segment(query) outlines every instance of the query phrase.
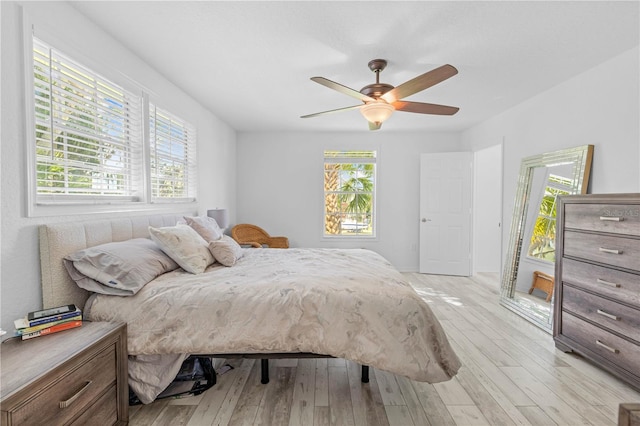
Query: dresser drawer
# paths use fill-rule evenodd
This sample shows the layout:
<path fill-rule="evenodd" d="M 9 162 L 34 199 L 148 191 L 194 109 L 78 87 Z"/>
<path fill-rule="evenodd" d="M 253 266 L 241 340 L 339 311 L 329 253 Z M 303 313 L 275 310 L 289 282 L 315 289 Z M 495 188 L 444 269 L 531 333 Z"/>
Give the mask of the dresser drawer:
<path fill-rule="evenodd" d="M 112 345 L 107 347 L 87 362 L 83 364 L 78 368 L 62 373 L 60 379 L 38 394 L 24 406 L 14 411 L 13 416 L 13 421 L 18 424 L 37 424 L 39 419 L 47 419 L 47 424 L 61 424 L 69 421 L 87 408 L 86 406 L 100 396 L 106 389 L 115 385 L 116 371 L 116 347 Z M 69 405 L 64 408 L 59 407 L 62 401 L 66 401 Z"/>
<path fill-rule="evenodd" d="M 562 281 L 577 287 L 583 288 L 628 304 L 636 306 L 640 308 L 640 275 L 625 272 L 571 259 L 563 258 Z"/>
<path fill-rule="evenodd" d="M 576 257 L 601 263 L 625 268 L 640 271 L 640 239 L 635 239 L 570 231 L 564 231 L 564 256 Z"/>
<path fill-rule="evenodd" d="M 562 312 L 562 335 L 576 342 L 596 354 L 627 371 L 637 376 L 640 371 L 640 347 L 629 341 L 614 335 L 602 329 L 565 312 Z"/>
<path fill-rule="evenodd" d="M 567 228 L 604 232 L 640 236 L 640 205 L 593 204 L 565 204 L 564 219 L 566 229 Z"/>
<path fill-rule="evenodd" d="M 563 309 L 593 321 L 608 329 L 616 332 L 633 339 L 640 344 L 640 311 L 583 291 L 570 286 L 564 285 L 562 294 L 563 300 Z"/>

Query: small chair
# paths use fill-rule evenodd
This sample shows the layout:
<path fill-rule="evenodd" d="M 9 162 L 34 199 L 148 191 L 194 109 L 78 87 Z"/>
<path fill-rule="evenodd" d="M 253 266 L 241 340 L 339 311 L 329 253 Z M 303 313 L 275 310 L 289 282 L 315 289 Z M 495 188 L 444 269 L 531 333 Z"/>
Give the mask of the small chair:
<path fill-rule="evenodd" d="M 260 248 L 264 246 L 271 248 L 289 248 L 289 242 L 287 237 L 279 236 L 271 236 L 264 230 L 256 225 L 248 224 L 239 224 L 232 227 L 231 234 L 232 238 L 241 245 L 249 245 L 253 247 Z"/>
<path fill-rule="evenodd" d="M 545 273 L 538 271 L 533 271 L 533 281 L 528 293 L 531 294 L 534 289 L 538 289 L 546 293 L 547 293 L 546 302 L 550 301 L 552 297 L 554 288 L 554 277 Z"/>

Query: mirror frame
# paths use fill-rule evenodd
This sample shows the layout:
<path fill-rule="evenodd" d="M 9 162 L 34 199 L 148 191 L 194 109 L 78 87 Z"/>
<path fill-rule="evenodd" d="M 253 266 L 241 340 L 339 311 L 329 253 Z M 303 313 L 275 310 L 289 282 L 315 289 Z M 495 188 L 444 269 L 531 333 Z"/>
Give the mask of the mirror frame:
<path fill-rule="evenodd" d="M 526 222 L 526 213 L 528 209 L 534 170 L 540 167 L 549 167 L 573 162 L 574 166 L 572 172 L 574 184 L 571 189 L 573 194 L 583 194 L 587 193 L 589 179 L 593 154 L 593 145 L 585 145 L 577 147 L 522 158 L 516 193 L 508 247 L 501 281 L 500 304 L 516 313 L 548 332 L 552 333 L 553 303 L 552 299 L 549 319 L 544 323 L 538 316 L 531 313 L 524 304 L 519 303 L 514 297 Z"/>

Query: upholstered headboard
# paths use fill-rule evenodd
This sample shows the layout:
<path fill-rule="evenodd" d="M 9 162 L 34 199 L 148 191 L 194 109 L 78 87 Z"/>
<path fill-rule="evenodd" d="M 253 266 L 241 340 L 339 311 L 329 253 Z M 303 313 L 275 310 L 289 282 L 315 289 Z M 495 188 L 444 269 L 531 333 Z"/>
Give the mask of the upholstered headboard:
<path fill-rule="evenodd" d="M 167 215 L 141 216 L 93 221 L 41 225 L 39 229 L 40 254 L 43 307 L 49 308 L 73 303 L 81 309 L 89 296 L 89 292 L 78 287 L 68 274 L 63 262 L 64 257 L 78 250 L 110 242 L 123 241 L 134 238 L 149 238 L 148 226 L 158 227 L 174 225 L 183 218 L 182 214 Z"/>

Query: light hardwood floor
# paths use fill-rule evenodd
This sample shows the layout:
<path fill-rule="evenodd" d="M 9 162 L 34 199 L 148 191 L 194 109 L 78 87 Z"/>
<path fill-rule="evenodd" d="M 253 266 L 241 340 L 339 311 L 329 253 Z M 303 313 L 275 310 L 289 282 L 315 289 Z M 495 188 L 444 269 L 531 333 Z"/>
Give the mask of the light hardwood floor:
<path fill-rule="evenodd" d="M 457 376 L 445 383 L 425 384 L 371 368 L 371 383 L 361 384 L 359 365 L 340 359 L 272 360 L 270 364 L 271 382 L 266 385 L 260 384 L 260 363 L 253 360 L 228 360 L 234 369 L 218 377 L 218 383 L 202 395 L 181 399 L 161 400 L 145 406 L 130 406 L 130 425 L 300 425 L 309 426 L 332 425 L 548 425 L 616 425 L 618 404 L 622 402 L 640 402 L 640 393 L 576 355 L 563 353 L 555 349 L 552 337 L 499 305 L 497 277 L 482 274 L 471 278 L 427 275 L 405 273 L 418 292 L 430 305 L 443 326 L 463 364 Z M 217 366 L 228 361 L 216 360 Z"/>

